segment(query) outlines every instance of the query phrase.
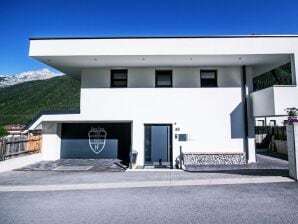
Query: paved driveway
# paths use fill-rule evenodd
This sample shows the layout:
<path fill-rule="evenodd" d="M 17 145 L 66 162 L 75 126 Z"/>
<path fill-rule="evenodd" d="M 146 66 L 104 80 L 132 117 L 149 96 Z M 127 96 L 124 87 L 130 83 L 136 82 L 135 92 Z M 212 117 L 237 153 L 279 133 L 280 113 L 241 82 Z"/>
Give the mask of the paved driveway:
<path fill-rule="evenodd" d="M 109 172 L 93 172 L 85 171 L 69 172 L 47 171 L 13 171 L 0 174 L 0 223 L 11 224 L 25 223 L 36 224 L 49 223 L 53 224 L 68 223 L 175 223 L 291 223 L 297 223 L 298 217 L 298 184 L 287 177 L 287 162 L 265 157 L 263 162 L 247 168 L 238 170 L 214 170 L 201 172 L 169 171 L 153 172 L 147 171 Z"/>
<path fill-rule="evenodd" d="M 73 172 L 69 171 L 64 172 L 52 171 L 52 168 L 56 168 L 62 165 L 58 162 L 52 162 L 49 169 L 43 169 L 46 165 L 39 163 L 33 165 L 28 168 L 31 168 L 36 171 L 15 171 L 3 173 L 0 173 L 0 186 L 17 185 L 31 185 L 64 184 L 91 183 L 115 183 L 132 182 L 155 181 L 174 181 L 212 179 L 232 179 L 254 177 L 254 178 L 275 176 L 278 177 L 288 177 L 288 165 L 287 161 L 280 159 L 262 155 L 258 155 L 258 163 L 243 167 L 240 169 L 231 169 L 227 170 L 223 169 L 199 171 L 187 172 L 179 170 L 171 170 L 159 172 L 157 171 L 136 171 L 116 172 L 101 172 L 79 171 Z M 113 165 L 110 161 L 102 164 L 110 164 L 109 171 L 114 169 L 113 167 L 117 166 L 116 170 L 120 169 L 117 165 Z M 83 163 L 84 166 L 88 164 Z M 44 171 L 37 171 L 39 170 L 46 170 Z M 71 165 L 75 165 L 72 162 Z M 77 162 L 76 165 L 80 165 Z M 33 169 L 33 168 L 37 167 L 37 169 Z"/>
<path fill-rule="evenodd" d="M 108 172 L 124 172 L 127 168 L 123 165 L 122 165 L 120 160 L 116 159 L 59 159 L 61 160 L 51 161 L 43 161 L 36 163 L 17 169 L 19 171 L 87 171 Z"/>

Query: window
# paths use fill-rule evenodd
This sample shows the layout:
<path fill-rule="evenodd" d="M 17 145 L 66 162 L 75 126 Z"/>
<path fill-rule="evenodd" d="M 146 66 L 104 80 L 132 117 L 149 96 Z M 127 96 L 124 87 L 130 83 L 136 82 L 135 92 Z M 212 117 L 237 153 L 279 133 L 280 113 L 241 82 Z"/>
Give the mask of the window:
<path fill-rule="evenodd" d="M 264 126 L 265 123 L 264 120 L 257 120 L 256 122 L 256 126 Z"/>
<path fill-rule="evenodd" d="M 215 70 L 201 70 L 200 74 L 201 82 L 201 87 L 217 87 L 217 71 Z"/>
<path fill-rule="evenodd" d="M 111 87 L 118 88 L 128 87 L 127 86 L 127 70 L 111 70 Z"/>
<path fill-rule="evenodd" d="M 156 71 L 156 87 L 172 87 L 172 71 L 170 70 L 164 70 L 160 71 Z"/>
<path fill-rule="evenodd" d="M 270 126 L 276 126 L 276 120 L 270 120 L 269 125 Z"/>

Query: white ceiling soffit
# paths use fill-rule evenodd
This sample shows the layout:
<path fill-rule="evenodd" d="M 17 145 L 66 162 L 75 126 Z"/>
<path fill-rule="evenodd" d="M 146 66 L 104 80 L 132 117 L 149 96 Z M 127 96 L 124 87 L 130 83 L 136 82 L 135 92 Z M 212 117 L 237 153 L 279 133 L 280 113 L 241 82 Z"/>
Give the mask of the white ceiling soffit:
<path fill-rule="evenodd" d="M 281 54 L 263 55 L 259 54 L 257 55 L 187 55 L 181 56 L 171 55 L 167 56 L 161 55 L 154 56 L 150 55 L 128 56 L 122 55 L 124 56 L 39 56 L 33 57 L 38 60 L 68 75 L 79 76 L 82 68 L 92 68 L 111 67 L 115 68 L 120 67 L 167 67 L 188 66 L 192 67 L 199 66 L 231 66 L 254 65 L 260 65 L 283 64 L 290 61 L 290 54 Z"/>

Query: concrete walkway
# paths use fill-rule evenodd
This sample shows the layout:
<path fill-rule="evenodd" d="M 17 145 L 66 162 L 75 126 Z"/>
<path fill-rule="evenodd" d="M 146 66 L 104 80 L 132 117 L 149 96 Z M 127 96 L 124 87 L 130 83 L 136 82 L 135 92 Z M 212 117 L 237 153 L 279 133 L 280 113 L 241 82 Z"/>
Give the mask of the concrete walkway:
<path fill-rule="evenodd" d="M 47 191 L 59 191 L 82 190 L 90 190 L 111 189 L 134 188 L 140 188 L 163 187 L 191 186 L 221 185 L 246 184 L 253 184 L 276 183 L 283 183 L 296 182 L 290 178 L 284 177 L 255 177 L 253 178 L 236 178 L 214 179 L 188 180 L 164 181 L 151 181 L 131 182 L 109 183 L 103 183 L 73 184 L 67 184 L 45 185 L 37 185 L 5 186 L 0 186 L 0 192 L 24 192 Z"/>
<path fill-rule="evenodd" d="M 35 154 L 22 156 L 16 158 L 10 159 L 4 161 L 0 161 L 0 173 L 3 172 L 5 172 L 20 168 L 24 166 L 27 166 L 41 161 L 42 159 L 42 157 L 40 153 Z"/>

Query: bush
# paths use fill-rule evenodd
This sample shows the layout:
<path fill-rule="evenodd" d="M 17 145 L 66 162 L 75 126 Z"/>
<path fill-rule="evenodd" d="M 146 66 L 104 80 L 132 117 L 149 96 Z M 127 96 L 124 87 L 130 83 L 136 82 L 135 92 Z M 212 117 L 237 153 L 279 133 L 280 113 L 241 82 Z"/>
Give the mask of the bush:
<path fill-rule="evenodd" d="M 9 134 L 5 128 L 1 126 L 0 127 L 0 137 L 3 137 L 8 135 Z"/>

